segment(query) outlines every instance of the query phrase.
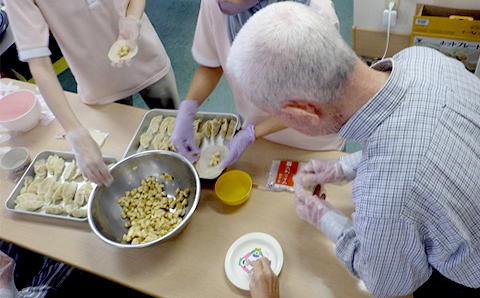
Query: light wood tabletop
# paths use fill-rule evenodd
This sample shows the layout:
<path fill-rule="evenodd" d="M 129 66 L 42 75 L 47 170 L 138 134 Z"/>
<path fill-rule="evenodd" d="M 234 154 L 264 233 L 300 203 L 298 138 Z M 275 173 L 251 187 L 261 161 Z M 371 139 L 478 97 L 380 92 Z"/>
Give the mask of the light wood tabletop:
<path fill-rule="evenodd" d="M 162 297 L 250 297 L 249 292 L 238 289 L 228 280 L 224 267 L 225 256 L 232 243 L 244 234 L 263 231 L 277 239 L 283 249 L 284 261 L 280 275 L 281 296 L 298 298 L 305 297 L 372 297 L 360 281 L 350 274 L 335 256 L 334 245 L 325 235 L 296 215 L 293 202 L 294 196 L 291 192 L 272 192 L 264 189 L 267 175 L 273 159 L 307 161 L 312 158 L 337 158 L 345 153 L 337 152 L 310 152 L 279 145 L 260 139 L 249 147 L 239 161 L 228 169 L 240 169 L 250 174 L 255 185 L 249 200 L 240 206 L 232 207 L 224 204 L 215 196 L 213 182 L 203 181 L 200 202 L 185 229 L 171 240 L 140 249 L 120 249 L 105 243 L 92 232 L 87 222 L 77 222 L 17 213 L 6 210 L 4 204 L 19 178 L 0 171 L 0 238 L 41 254 L 61 261 L 150 295 Z M 79 119 L 86 127 L 98 129 L 109 134 L 101 149 L 104 156 L 111 156 L 121 159 L 135 132 L 146 110 L 118 104 L 95 106 L 84 105 L 75 93 L 66 93 L 69 102 Z M 57 139 L 56 135 L 63 133 L 62 126 L 55 120 L 47 126 L 40 124 L 28 132 L 14 134 L 12 139 L 0 146 L 23 146 L 29 148 L 32 159 L 40 152 L 46 150 L 68 151 L 69 147 L 65 139 Z M 342 186 L 326 185 L 327 200 L 349 216 L 355 210 L 351 198 L 351 184 Z M 13 81 L 23 89 L 35 90 L 35 85 Z M 5 84 L 11 80 L 1 79 Z"/>

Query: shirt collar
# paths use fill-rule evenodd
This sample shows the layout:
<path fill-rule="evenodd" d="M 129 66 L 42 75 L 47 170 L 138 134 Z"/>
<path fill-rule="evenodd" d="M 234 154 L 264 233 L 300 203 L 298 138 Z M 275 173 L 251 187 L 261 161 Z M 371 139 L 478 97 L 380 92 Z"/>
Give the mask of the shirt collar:
<path fill-rule="evenodd" d="M 338 133 L 340 137 L 364 144 L 381 123 L 391 115 L 401 102 L 406 90 L 406 81 L 399 65 L 391 57 L 378 62 L 371 66 L 374 69 L 381 71 L 392 71 L 384 86 L 362 107 L 345 123 Z"/>

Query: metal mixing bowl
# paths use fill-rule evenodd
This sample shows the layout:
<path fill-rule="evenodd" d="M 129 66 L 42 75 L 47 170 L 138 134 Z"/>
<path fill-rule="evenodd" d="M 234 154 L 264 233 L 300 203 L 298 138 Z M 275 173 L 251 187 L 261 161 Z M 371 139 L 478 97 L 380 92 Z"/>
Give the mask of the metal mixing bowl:
<path fill-rule="evenodd" d="M 110 171 L 114 179 L 113 183 L 109 186 L 96 186 L 93 190 L 88 205 L 88 222 L 96 235 L 109 244 L 122 248 L 142 248 L 169 239 L 181 231 L 189 220 L 198 204 L 201 189 L 199 177 L 193 165 L 184 157 L 176 153 L 168 151 L 156 150 L 138 153 L 130 156 L 114 165 Z M 189 187 L 190 193 L 182 222 L 175 228 L 165 235 L 151 242 L 140 244 L 134 244 L 122 243 L 122 237 L 128 230 L 124 225 L 126 220 L 121 217 L 122 209 L 118 200 L 124 196 L 126 191 L 130 191 L 140 185 L 142 179 L 146 179 L 150 176 L 155 176 L 159 182 L 164 180 L 166 195 L 175 197 L 176 188 L 184 189 Z M 173 180 L 158 179 L 158 174 L 168 173 L 173 176 Z"/>

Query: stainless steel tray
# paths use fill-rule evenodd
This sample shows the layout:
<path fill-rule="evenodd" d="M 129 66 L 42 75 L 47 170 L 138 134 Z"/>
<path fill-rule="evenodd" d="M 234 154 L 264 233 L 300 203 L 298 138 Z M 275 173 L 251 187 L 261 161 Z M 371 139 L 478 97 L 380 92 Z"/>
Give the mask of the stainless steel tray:
<path fill-rule="evenodd" d="M 162 115 L 165 117 L 177 117 L 177 110 L 165 109 L 152 109 L 147 112 L 144 116 L 126 151 L 123 156 L 123 159 L 131 155 L 135 154 L 139 152 L 146 151 L 140 145 L 140 138 L 142 134 L 146 132 L 148 128 L 153 117 L 160 115 Z M 209 120 L 216 118 L 225 118 L 228 120 L 236 120 L 236 125 L 234 131 L 235 133 L 239 128 L 239 117 L 232 113 L 222 113 L 200 112 L 195 113 L 195 119 L 201 119 L 202 121 Z M 204 150 L 205 146 L 214 145 L 213 142 L 211 145 L 208 141 L 201 145 Z M 228 144 L 229 140 L 225 140 L 223 144 L 224 145 Z"/>
<path fill-rule="evenodd" d="M 58 214 L 58 215 L 46 213 L 45 211 L 41 209 L 36 211 L 27 211 L 15 209 L 15 198 L 19 195 L 21 190 L 24 185 L 25 179 L 28 175 L 29 176 L 35 177 L 34 166 L 35 162 L 41 159 L 46 159 L 51 155 L 57 154 L 57 155 L 65 160 L 65 168 L 69 165 L 75 157 L 74 153 L 69 152 L 59 151 L 43 151 L 38 153 L 25 172 L 6 201 L 5 206 L 7 210 L 19 213 L 63 219 L 71 220 L 76 221 L 86 221 L 88 217 L 82 218 L 78 218 L 71 216 L 67 214 Z M 107 165 L 111 163 L 116 163 L 117 159 L 113 157 L 103 157 L 104 161 Z M 81 176 L 72 181 L 77 183 L 79 188 L 80 187 L 87 182 L 83 180 L 83 176 Z M 57 181 L 65 182 L 63 178 L 63 172 Z M 87 205 L 80 207 L 81 208 L 87 208 Z M 92 181 L 92 183 L 95 188 L 95 184 Z M 47 174 L 49 176 L 53 175 Z"/>

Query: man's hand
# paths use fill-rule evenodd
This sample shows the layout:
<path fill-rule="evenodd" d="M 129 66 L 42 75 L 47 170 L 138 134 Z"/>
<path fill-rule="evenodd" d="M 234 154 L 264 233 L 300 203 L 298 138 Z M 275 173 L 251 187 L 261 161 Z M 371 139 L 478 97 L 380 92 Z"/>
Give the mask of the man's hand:
<path fill-rule="evenodd" d="M 100 185 L 108 185 L 112 183 L 113 179 L 104 162 L 102 156 L 99 146 L 93 139 L 87 129 L 82 128 L 67 133 L 66 138 L 72 149 L 75 154 L 78 167 L 86 178 Z"/>
<path fill-rule="evenodd" d="M 339 182 L 345 180 L 345 175 L 338 159 L 321 159 L 317 160 L 311 160 L 300 169 L 294 179 L 294 185 L 300 186 L 306 188 L 314 187 L 319 184 L 332 183 Z"/>
<path fill-rule="evenodd" d="M 323 216 L 328 212 L 334 209 L 330 204 L 325 201 L 325 193 L 321 190 L 315 190 L 315 194 L 301 187 L 297 186 L 295 189 L 295 197 L 294 202 L 297 214 L 300 218 L 307 221 L 318 228 L 320 228 L 320 221 Z M 320 184 L 316 187 L 322 187 Z"/>
<path fill-rule="evenodd" d="M 261 258 L 251 263 L 253 269 L 253 273 L 252 278 L 250 284 L 250 292 L 252 298 L 279 298 L 279 282 L 278 278 L 272 270 L 269 264 L 269 260 L 265 258 Z"/>

